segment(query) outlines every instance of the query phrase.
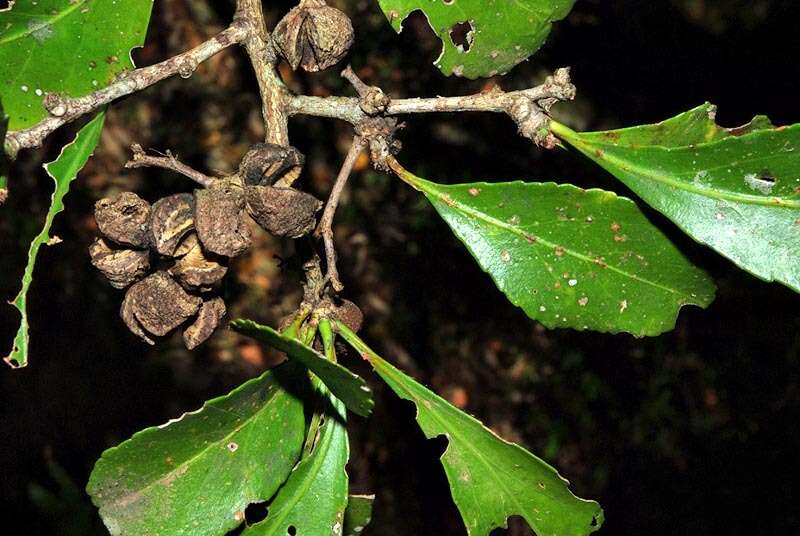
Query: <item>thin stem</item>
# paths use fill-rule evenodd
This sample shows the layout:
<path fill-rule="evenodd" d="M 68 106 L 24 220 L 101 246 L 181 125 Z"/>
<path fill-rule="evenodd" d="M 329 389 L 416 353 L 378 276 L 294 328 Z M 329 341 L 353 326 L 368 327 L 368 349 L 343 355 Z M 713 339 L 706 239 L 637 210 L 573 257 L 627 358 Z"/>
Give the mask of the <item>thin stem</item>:
<path fill-rule="evenodd" d="M 193 49 L 164 61 L 153 65 L 121 73 L 114 82 L 108 86 L 86 96 L 71 98 L 52 93 L 45 95 L 43 104 L 51 115 L 32 127 L 8 133 L 5 140 L 6 153 L 14 158 L 20 149 L 39 147 L 47 136 L 60 127 L 119 98 L 142 90 L 162 80 L 177 74 L 191 74 L 198 65 L 228 47 L 245 39 L 247 34 L 244 24 L 234 22 L 231 26 Z"/>
<path fill-rule="evenodd" d="M 157 167 L 170 170 L 181 174 L 193 180 L 204 187 L 209 187 L 216 179 L 202 173 L 179 161 L 173 154 L 168 151 L 167 156 L 162 157 L 147 155 L 139 144 L 135 144 L 131 146 L 133 157 L 125 164 L 125 168 Z"/>
<path fill-rule="evenodd" d="M 334 245 L 332 226 L 333 219 L 343 190 L 355 164 L 364 146 L 364 140 L 359 136 L 355 136 L 330 193 L 326 206 L 315 233 L 317 237 L 321 236 L 324 242 L 326 255 L 327 274 L 332 287 L 339 293 L 344 287 L 339 278 L 336 262 L 337 258 Z"/>

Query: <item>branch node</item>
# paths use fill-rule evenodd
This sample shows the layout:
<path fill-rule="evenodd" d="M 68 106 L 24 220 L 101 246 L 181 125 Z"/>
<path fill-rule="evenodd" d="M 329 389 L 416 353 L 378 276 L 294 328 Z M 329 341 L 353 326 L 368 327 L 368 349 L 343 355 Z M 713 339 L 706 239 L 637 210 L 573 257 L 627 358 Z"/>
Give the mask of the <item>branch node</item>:
<path fill-rule="evenodd" d="M 391 102 L 390 97 L 385 94 L 382 89 L 376 86 L 370 86 L 363 82 L 352 69 L 349 64 L 342 72 L 341 76 L 351 83 L 359 96 L 359 106 L 364 113 L 372 117 L 385 113 Z"/>
<path fill-rule="evenodd" d="M 43 106 L 53 117 L 63 117 L 68 111 L 68 101 L 63 96 L 56 93 L 47 93 L 43 100 Z"/>

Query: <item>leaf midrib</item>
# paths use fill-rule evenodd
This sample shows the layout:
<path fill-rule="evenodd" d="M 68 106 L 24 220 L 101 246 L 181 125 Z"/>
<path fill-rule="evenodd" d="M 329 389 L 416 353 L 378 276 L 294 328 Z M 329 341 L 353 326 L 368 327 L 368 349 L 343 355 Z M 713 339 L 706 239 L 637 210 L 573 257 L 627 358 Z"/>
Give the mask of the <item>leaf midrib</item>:
<path fill-rule="evenodd" d="M 448 207 L 456 209 L 468 216 L 472 216 L 487 223 L 508 231 L 518 236 L 523 240 L 527 240 L 527 234 L 519 228 L 492 217 L 482 211 L 466 206 L 449 196 L 445 199 L 445 193 L 432 192 L 426 188 L 427 184 L 421 183 L 424 192 L 429 196 L 435 196 L 437 200 Z M 606 262 L 604 267 L 622 276 L 679 296 L 684 296 L 683 292 L 628 272 L 612 264 Z M 551 242 L 536 234 L 536 239 L 532 246 L 540 245 L 552 249 L 558 247 L 563 249 L 564 253 L 590 265 L 596 265 L 595 261 L 587 256 L 562 245 Z"/>

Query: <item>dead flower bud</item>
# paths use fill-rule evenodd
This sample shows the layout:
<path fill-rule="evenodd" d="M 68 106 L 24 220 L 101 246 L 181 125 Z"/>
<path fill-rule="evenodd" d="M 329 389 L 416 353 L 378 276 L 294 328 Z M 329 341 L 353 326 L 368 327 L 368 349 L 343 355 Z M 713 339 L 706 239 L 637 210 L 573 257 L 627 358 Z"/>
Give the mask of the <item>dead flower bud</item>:
<path fill-rule="evenodd" d="M 130 287 L 127 292 L 122 304 L 120 313 L 122 318 L 131 331 L 150 344 L 154 343 L 147 335 L 148 333 L 159 336 L 165 335 L 183 323 L 197 312 L 202 303 L 202 299 L 188 294 L 167 272 L 158 271 Z"/>
<path fill-rule="evenodd" d="M 151 240 L 154 249 L 163 256 L 173 256 L 179 244 L 186 234 L 194 229 L 194 198 L 192 194 L 185 193 L 168 196 L 157 201 L 153 206 L 150 219 Z"/>
<path fill-rule="evenodd" d="M 308 234 L 314 229 L 316 222 L 316 213 L 322 206 L 322 202 L 310 194 L 291 188 L 284 188 L 268 186 L 249 186 L 244 189 L 248 210 L 255 221 L 268 232 L 274 235 L 292 238 L 299 238 Z"/>
<path fill-rule="evenodd" d="M 245 215 L 245 203 L 244 194 L 241 187 L 232 181 L 218 180 L 212 187 L 195 191 L 195 204 L 194 219 L 198 237 L 204 248 L 211 253 L 228 257 L 235 257 L 246 251 L 251 246 L 251 235 Z"/>
<path fill-rule="evenodd" d="M 178 248 L 183 254 L 168 271 L 181 285 L 188 289 L 206 291 L 223 278 L 227 271 L 227 258 L 221 258 L 204 252 L 196 235 L 192 233 L 186 237 Z"/>
<path fill-rule="evenodd" d="M 132 192 L 123 192 L 113 198 L 105 198 L 95 202 L 95 218 L 101 233 L 107 238 L 118 244 L 138 248 L 144 248 L 149 245 L 148 224 L 151 209 L 149 203 Z"/>
<path fill-rule="evenodd" d="M 148 250 L 114 249 L 103 238 L 98 238 L 89 248 L 92 263 L 109 281 L 112 287 L 119 289 L 125 288 L 146 275 L 150 265 Z"/>
<path fill-rule="evenodd" d="M 363 313 L 357 305 L 351 301 L 342 299 L 340 304 L 335 306 L 334 313 L 336 319 L 343 323 L 353 332 L 358 332 L 363 324 Z"/>
<path fill-rule="evenodd" d="M 239 174 L 246 185 L 272 185 L 277 181 L 283 178 L 285 182 L 291 183 L 298 178 L 304 164 L 304 156 L 295 147 L 264 143 L 260 143 L 252 146 L 243 157 L 239 167 Z"/>
<path fill-rule="evenodd" d="M 349 17 L 338 9 L 327 6 L 322 0 L 303 0 L 298 6 L 289 11 L 277 25 L 273 34 L 273 41 L 277 50 L 295 70 L 300 66 L 307 71 L 316 72 L 329 68 L 341 60 L 347 53 L 354 40 L 354 31 Z"/>
<path fill-rule="evenodd" d="M 195 322 L 188 327 L 183 333 L 183 339 L 187 349 L 192 350 L 207 340 L 213 333 L 218 326 L 221 319 L 226 313 L 226 307 L 222 298 L 217 297 L 202 303 Z"/>

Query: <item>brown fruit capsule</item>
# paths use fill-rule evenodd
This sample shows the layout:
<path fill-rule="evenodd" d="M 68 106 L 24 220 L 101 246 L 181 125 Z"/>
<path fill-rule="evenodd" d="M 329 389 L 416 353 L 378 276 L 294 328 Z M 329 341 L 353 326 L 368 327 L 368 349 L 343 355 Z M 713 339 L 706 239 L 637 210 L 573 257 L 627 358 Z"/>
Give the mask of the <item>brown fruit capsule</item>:
<path fill-rule="evenodd" d="M 182 286 L 188 289 L 194 289 L 204 291 L 208 290 L 223 278 L 227 271 L 227 258 L 221 258 L 204 252 L 195 233 L 192 233 L 186 237 L 178 248 L 181 252 L 185 252 L 168 271 Z"/>
<path fill-rule="evenodd" d="M 203 303 L 199 311 L 195 322 L 187 328 L 183 333 L 183 339 L 187 349 L 192 350 L 207 340 L 213 333 L 218 326 L 220 321 L 226 312 L 226 307 L 222 298 L 216 297 Z"/>
<path fill-rule="evenodd" d="M 247 186 L 245 190 L 248 210 L 255 221 L 268 232 L 274 235 L 292 238 L 298 238 L 308 234 L 314 229 L 316 222 L 315 215 L 323 203 L 311 195 L 292 188 L 283 188 L 268 186 Z"/>
<path fill-rule="evenodd" d="M 154 204 L 151 212 L 150 225 L 152 246 L 160 254 L 166 256 L 175 256 L 178 245 L 185 236 L 194 229 L 194 195 L 186 193 L 172 195 L 161 199 Z"/>
<path fill-rule="evenodd" d="M 107 238 L 118 244 L 138 248 L 145 248 L 149 246 L 148 224 L 151 208 L 149 203 L 132 192 L 123 192 L 113 198 L 105 198 L 95 202 L 95 218 L 101 233 Z"/>
<path fill-rule="evenodd" d="M 231 181 L 218 180 L 212 187 L 195 191 L 195 206 L 194 217 L 197 234 L 204 248 L 211 253 L 228 257 L 238 256 L 249 248 L 251 243 L 251 235 L 245 215 L 245 202 L 244 195 L 240 186 Z"/>
<path fill-rule="evenodd" d="M 351 301 L 347 300 L 341 300 L 341 303 L 337 306 L 335 306 L 334 314 L 337 320 L 345 324 L 352 332 L 358 332 L 363 324 L 363 313 L 357 305 Z"/>
<path fill-rule="evenodd" d="M 92 263 L 109 281 L 112 287 L 119 289 L 125 288 L 146 275 L 150 265 L 148 250 L 114 249 L 102 238 L 98 238 L 89 248 Z"/>
<path fill-rule="evenodd" d="M 278 51 L 296 71 L 299 66 L 307 71 L 314 72 L 329 68 L 341 60 L 347 53 L 354 40 L 354 31 L 349 17 L 339 10 L 325 5 L 324 1 L 314 0 L 303 0 L 298 6 L 289 11 L 277 25 L 273 33 L 273 41 Z"/>
<path fill-rule="evenodd" d="M 180 325 L 196 313 L 202 303 L 202 298 L 190 295 L 164 271 L 158 271 L 130 287 L 127 292 L 121 308 L 121 316 L 133 333 L 138 335 L 149 344 L 153 344 L 152 340 L 147 337 L 146 332 L 161 337 Z"/>
<path fill-rule="evenodd" d="M 246 185 L 271 185 L 281 178 L 286 182 L 291 183 L 299 176 L 304 164 L 304 156 L 294 147 L 286 147 L 274 144 L 260 143 L 252 146 L 244 156 L 239 167 L 239 174 Z"/>

